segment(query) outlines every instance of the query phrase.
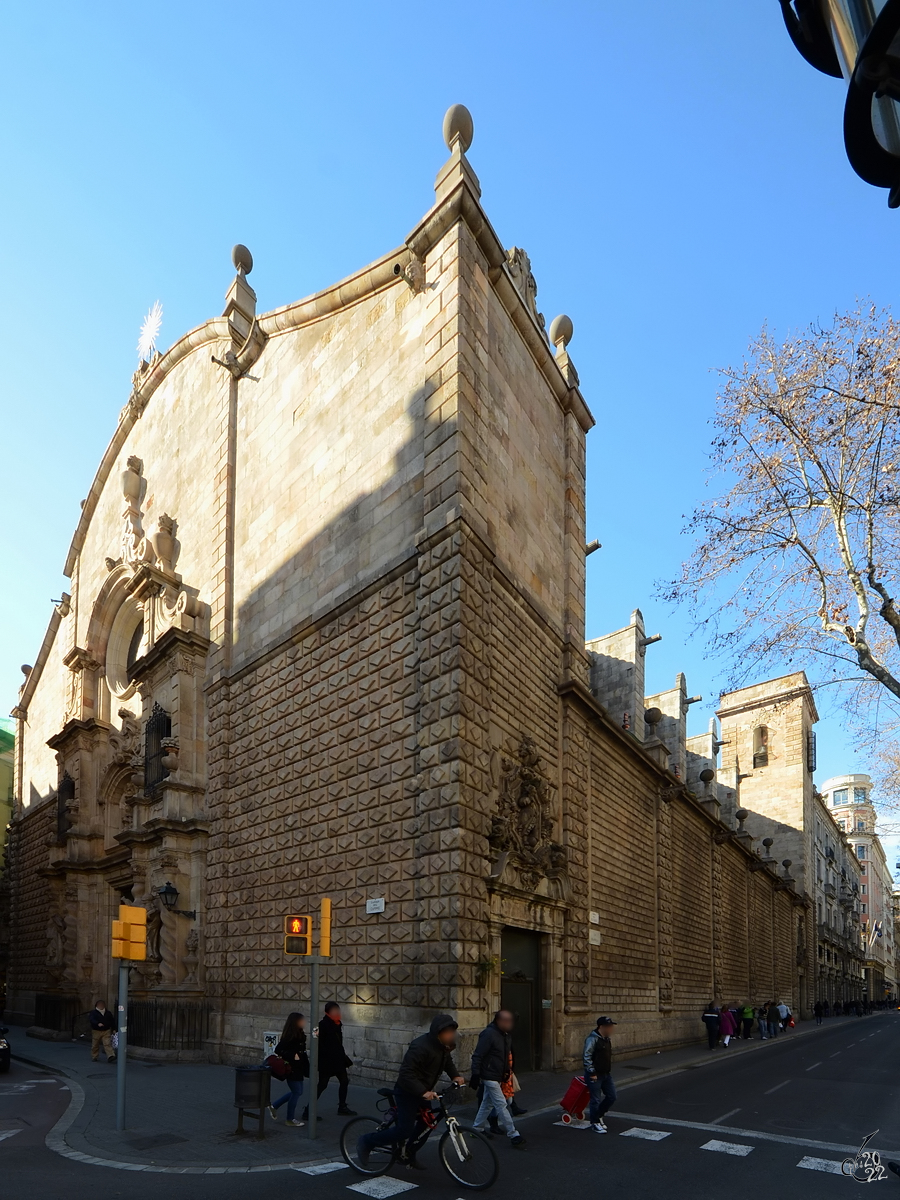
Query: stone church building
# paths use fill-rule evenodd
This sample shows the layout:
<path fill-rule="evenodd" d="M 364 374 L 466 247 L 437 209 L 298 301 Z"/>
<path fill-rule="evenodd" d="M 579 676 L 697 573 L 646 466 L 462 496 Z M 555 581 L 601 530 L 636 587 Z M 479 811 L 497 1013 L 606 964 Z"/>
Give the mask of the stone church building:
<path fill-rule="evenodd" d="M 129 1040 L 139 1054 L 258 1061 L 264 1033 L 307 1000 L 307 967 L 282 953 L 282 917 L 333 898 L 334 956 L 323 972 L 327 993 L 344 1004 L 350 1052 L 362 1077 L 391 1076 L 404 1046 L 437 1009 L 454 1011 L 467 1038 L 503 1000 L 518 1012 L 520 1068 L 571 1065 L 598 1012 L 614 1013 L 623 1047 L 657 1047 L 696 1039 L 705 1001 L 781 998 L 797 1005 L 810 936 L 808 900 L 719 806 L 715 736 L 686 739 L 687 688 L 644 697 L 645 635 L 639 613 L 618 633 L 585 644 L 585 438 L 594 423 L 567 350 L 573 324 L 564 316 L 545 327 L 527 254 L 500 241 L 482 206 L 480 184 L 467 158 L 472 118 L 458 105 L 444 119 L 449 157 L 437 175 L 434 206 L 398 247 L 326 291 L 261 316 L 247 277 L 253 261 L 239 246 L 224 311 L 142 364 L 83 506 L 64 570 L 72 586 L 55 609 L 17 705 L 10 968 L 6 1016 L 65 1036 L 96 996 L 112 997 L 109 923 L 122 899 L 148 907 L 148 960 L 133 969 Z"/>

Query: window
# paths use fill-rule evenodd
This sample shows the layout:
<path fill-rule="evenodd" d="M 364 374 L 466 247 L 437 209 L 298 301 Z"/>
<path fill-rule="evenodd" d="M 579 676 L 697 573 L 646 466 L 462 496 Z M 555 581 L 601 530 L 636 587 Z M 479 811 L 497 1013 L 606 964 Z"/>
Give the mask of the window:
<path fill-rule="evenodd" d="M 848 789 L 836 789 L 833 794 L 833 806 L 837 807 L 848 803 Z"/>
<path fill-rule="evenodd" d="M 862 895 L 866 895 L 867 893 L 867 885 L 863 885 L 862 884 L 860 890 Z"/>
<path fill-rule="evenodd" d="M 864 915 L 865 914 L 867 913 L 867 905 L 862 903 L 861 907 L 861 911 Z"/>
<path fill-rule="evenodd" d="M 817 757 L 816 734 L 814 730 L 809 730 L 807 734 L 806 756 L 808 772 L 812 773 L 816 770 L 817 764 Z"/>
<path fill-rule="evenodd" d="M 865 831 L 865 822 L 858 819 L 856 827 L 857 831 Z"/>
<path fill-rule="evenodd" d="M 838 820 L 837 822 L 838 826 L 842 831 L 846 832 L 846 822 L 843 820 Z"/>
<path fill-rule="evenodd" d="M 154 707 L 145 727 L 145 760 L 144 764 L 145 784 L 145 793 L 151 793 L 169 774 L 162 761 L 165 755 L 165 751 L 162 745 L 163 740 L 171 736 L 171 719 L 158 703 L 154 703 Z"/>
<path fill-rule="evenodd" d="M 865 787 L 856 787 L 853 789 L 854 797 L 854 804 L 863 804 L 867 802 L 867 795 Z"/>
<path fill-rule="evenodd" d="M 768 727 L 764 725 L 760 725 L 754 730 L 753 741 L 753 769 L 767 766 L 768 762 L 768 746 L 769 734 Z"/>
<path fill-rule="evenodd" d="M 129 644 L 126 656 L 126 674 L 129 681 L 133 681 L 134 677 L 134 665 L 138 658 L 144 632 L 144 623 L 142 618 L 135 628 Z"/>
<path fill-rule="evenodd" d="M 861 844 L 856 846 L 856 850 L 857 858 L 861 859 L 865 858 L 866 853 L 866 849 L 865 845 Z"/>

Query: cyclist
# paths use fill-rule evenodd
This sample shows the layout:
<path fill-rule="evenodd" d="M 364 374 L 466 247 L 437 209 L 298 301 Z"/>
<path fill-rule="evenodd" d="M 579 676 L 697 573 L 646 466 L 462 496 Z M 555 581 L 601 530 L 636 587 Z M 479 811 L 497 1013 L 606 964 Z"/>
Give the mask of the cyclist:
<path fill-rule="evenodd" d="M 429 1032 L 418 1037 L 411 1042 L 402 1060 L 394 1090 L 397 1120 L 390 1128 L 362 1136 L 357 1142 L 357 1157 L 363 1166 L 367 1166 L 370 1151 L 377 1146 L 409 1142 L 416 1134 L 420 1110 L 425 1102 L 436 1098 L 435 1086 L 442 1073 L 446 1073 L 456 1085 L 462 1086 L 466 1082 L 455 1066 L 452 1056 L 458 1024 L 450 1014 L 438 1014 L 431 1022 Z M 422 1169 L 414 1158 L 410 1158 L 408 1165 Z"/>

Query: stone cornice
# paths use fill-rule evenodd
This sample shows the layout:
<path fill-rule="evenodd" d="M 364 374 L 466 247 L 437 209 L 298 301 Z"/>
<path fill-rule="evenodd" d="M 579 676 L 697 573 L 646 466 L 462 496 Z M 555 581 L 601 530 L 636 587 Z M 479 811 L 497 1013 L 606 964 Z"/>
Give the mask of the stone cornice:
<path fill-rule="evenodd" d="M 732 703 L 727 703 L 725 697 L 741 695 L 739 693 L 725 693 L 720 699 L 720 706 L 715 715 L 720 719 L 724 716 L 732 716 L 756 710 L 760 711 L 799 698 L 805 698 L 809 703 L 812 713 L 813 723 L 819 719 L 811 688 L 804 676 L 804 682 L 784 688 L 776 693 L 760 695 L 754 699 L 749 698 Z"/>
<path fill-rule="evenodd" d="M 98 731 L 108 730 L 109 726 L 94 718 L 80 719 L 73 718 L 66 722 L 62 729 L 48 739 L 46 744 L 53 750 L 58 750 L 71 741 L 76 740 L 83 735 L 88 735 L 92 738 Z"/>

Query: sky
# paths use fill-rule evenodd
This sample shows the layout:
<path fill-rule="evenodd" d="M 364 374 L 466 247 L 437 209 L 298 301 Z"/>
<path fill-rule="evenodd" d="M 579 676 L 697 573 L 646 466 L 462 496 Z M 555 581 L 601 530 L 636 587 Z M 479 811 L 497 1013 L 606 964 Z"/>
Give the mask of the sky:
<path fill-rule="evenodd" d="M 235 241 L 250 246 L 261 312 L 314 293 L 400 244 L 432 202 L 434 175 L 446 157 L 440 122 L 450 103 L 465 102 L 476 124 L 469 158 L 482 183 L 484 205 L 503 242 L 528 250 L 547 319 L 566 311 L 575 327 L 569 350 L 597 423 L 588 440 L 588 537 L 604 544 L 588 561 L 588 637 L 623 626 L 636 606 L 663 641 L 648 650 L 648 693 L 670 686 L 679 670 L 704 701 L 691 708 L 691 733 L 705 729 L 725 681 L 725 668 L 689 637 L 688 617 L 654 597 L 656 581 L 674 576 L 690 548 L 681 534 L 685 516 L 703 497 L 718 368 L 736 362 L 764 321 L 780 334 L 851 307 L 859 296 L 890 305 L 898 282 L 900 214 L 851 172 L 842 143 L 843 84 L 809 68 L 789 42 L 776 0 L 643 0 L 641 4 L 458 0 L 451 9 L 417 2 L 247 3 L 66 4 L 15 5 L 4 15 L 3 156 L 6 183 L 0 194 L 4 281 L 0 293 L 0 414 L 2 425 L 0 563 L 0 708 L 15 703 L 22 663 L 34 662 L 54 600 L 68 585 L 61 572 L 80 507 L 129 392 L 141 319 L 158 298 L 164 310 L 160 349 L 221 310 Z M 817 778 L 868 768 L 839 719 L 823 702 Z"/>

